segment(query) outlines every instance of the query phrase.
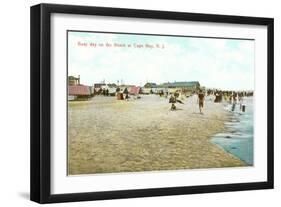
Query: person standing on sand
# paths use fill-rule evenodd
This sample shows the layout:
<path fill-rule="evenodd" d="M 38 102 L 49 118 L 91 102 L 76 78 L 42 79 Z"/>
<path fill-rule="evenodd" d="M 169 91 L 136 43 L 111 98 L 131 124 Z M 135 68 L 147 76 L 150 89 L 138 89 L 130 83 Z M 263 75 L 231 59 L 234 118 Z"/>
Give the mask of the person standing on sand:
<path fill-rule="evenodd" d="M 205 97 L 203 92 L 202 91 L 201 89 L 198 94 L 198 100 L 200 113 L 203 114 L 203 110 Z"/>

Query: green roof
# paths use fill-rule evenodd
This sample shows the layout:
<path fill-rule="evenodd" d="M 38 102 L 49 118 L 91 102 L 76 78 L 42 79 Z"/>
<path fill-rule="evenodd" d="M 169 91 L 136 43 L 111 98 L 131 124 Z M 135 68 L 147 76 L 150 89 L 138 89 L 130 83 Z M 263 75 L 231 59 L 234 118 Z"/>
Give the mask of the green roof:
<path fill-rule="evenodd" d="M 192 81 L 188 82 L 173 82 L 169 83 L 171 82 L 160 84 L 164 87 L 191 87 L 200 86 L 200 83 L 197 81 Z"/>

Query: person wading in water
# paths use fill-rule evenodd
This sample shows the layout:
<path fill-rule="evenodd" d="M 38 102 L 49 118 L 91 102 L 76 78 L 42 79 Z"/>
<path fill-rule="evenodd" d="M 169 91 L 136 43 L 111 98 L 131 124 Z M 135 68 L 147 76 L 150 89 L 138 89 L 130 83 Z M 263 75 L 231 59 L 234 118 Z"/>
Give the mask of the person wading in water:
<path fill-rule="evenodd" d="M 204 94 L 201 89 L 198 94 L 198 100 L 200 113 L 203 114 L 204 100 Z"/>

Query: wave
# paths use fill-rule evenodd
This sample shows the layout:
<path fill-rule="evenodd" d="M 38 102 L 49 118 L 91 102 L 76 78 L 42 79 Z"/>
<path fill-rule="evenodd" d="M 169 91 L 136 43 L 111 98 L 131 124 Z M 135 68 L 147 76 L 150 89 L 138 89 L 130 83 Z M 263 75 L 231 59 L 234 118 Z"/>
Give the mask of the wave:
<path fill-rule="evenodd" d="M 234 111 L 232 104 L 226 104 L 224 108 L 225 110 L 229 111 L 232 115 L 231 121 L 225 123 L 226 128 L 226 132 L 217 134 L 212 138 L 212 142 L 218 145 L 228 152 L 239 158 L 243 161 L 248 165 L 253 165 L 254 163 L 253 138 L 254 140 L 253 133 L 253 97 L 248 97 L 243 100 L 243 103 L 246 107 L 245 113 L 240 110 L 240 105 L 239 103 L 234 106 Z"/>

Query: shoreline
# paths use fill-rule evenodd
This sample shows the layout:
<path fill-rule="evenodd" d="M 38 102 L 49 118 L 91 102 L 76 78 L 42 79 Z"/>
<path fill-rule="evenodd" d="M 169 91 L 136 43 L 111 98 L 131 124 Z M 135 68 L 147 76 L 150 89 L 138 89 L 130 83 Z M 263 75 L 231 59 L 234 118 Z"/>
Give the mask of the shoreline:
<path fill-rule="evenodd" d="M 206 101 L 205 112 L 204 116 L 199 113 L 195 97 L 191 97 L 182 101 L 186 104 L 177 104 L 179 110 L 173 111 L 169 110 L 170 106 L 167 99 L 153 95 L 145 95 L 140 100 L 128 101 L 118 101 L 113 97 L 95 97 L 87 102 L 74 102 L 68 103 L 69 107 L 68 146 L 68 174 L 72 175 L 102 173 L 134 172 L 191 169 L 238 167 L 247 166 L 243 161 L 211 142 L 213 135 L 227 131 L 224 123 L 230 120 L 231 114 L 224 110 L 222 104 L 217 104 L 210 101 Z"/>
<path fill-rule="evenodd" d="M 214 143 L 229 153 L 232 154 L 240 159 L 248 166 L 253 166 L 253 137 L 253 130 L 252 132 L 253 124 L 253 103 L 252 98 L 248 98 L 245 100 L 247 103 L 247 111 L 241 113 L 239 109 L 236 109 L 232 114 L 232 118 L 225 123 L 226 131 L 216 134 L 211 139 L 213 143 Z M 228 111 L 231 106 L 227 105 L 224 109 Z"/>

